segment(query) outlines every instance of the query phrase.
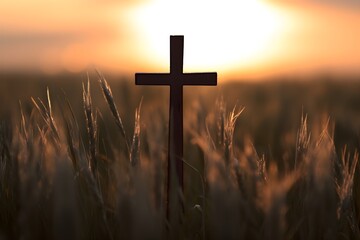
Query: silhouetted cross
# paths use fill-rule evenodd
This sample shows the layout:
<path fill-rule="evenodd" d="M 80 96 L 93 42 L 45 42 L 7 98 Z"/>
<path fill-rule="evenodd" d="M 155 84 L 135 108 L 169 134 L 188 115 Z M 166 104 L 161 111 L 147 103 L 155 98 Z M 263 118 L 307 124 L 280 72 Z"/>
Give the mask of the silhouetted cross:
<path fill-rule="evenodd" d="M 170 86 L 170 103 L 169 120 L 168 171 L 168 189 L 170 186 L 170 181 L 172 169 L 175 167 L 179 186 L 183 189 L 183 108 L 183 85 L 217 85 L 217 72 L 209 73 L 183 73 L 183 58 L 184 36 L 170 36 L 170 73 L 135 73 L 135 81 L 136 85 L 166 85 Z"/>

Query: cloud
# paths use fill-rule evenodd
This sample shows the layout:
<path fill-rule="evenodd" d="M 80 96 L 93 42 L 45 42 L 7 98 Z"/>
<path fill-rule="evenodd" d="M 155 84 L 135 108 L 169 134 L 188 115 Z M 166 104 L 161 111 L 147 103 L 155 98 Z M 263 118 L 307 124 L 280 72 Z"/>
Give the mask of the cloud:
<path fill-rule="evenodd" d="M 278 1 L 274 0 L 273 2 L 277 3 L 286 4 L 292 4 L 302 6 L 300 5 L 305 5 L 309 6 L 314 5 L 322 6 L 326 7 L 339 8 L 351 10 L 356 10 L 356 11 L 360 10 L 360 1 L 358 0 L 314 0 L 296 1 L 292 2 L 284 1 Z"/>
<path fill-rule="evenodd" d="M 355 7 L 360 8 L 360 1 L 358 0 L 316 0 L 313 2 L 318 2 L 318 3 L 331 5 L 335 6 L 344 7 L 351 7 L 349 8 Z"/>

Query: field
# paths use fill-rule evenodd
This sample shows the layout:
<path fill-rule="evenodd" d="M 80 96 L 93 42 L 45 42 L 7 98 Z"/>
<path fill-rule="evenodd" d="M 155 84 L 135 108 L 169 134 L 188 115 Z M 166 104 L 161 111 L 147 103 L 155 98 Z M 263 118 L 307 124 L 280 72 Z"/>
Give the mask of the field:
<path fill-rule="evenodd" d="M 227 82 L 215 87 L 184 87 L 184 172 L 185 190 L 180 195 L 184 209 L 178 223 L 168 222 L 165 214 L 168 118 L 169 95 L 166 87 L 135 86 L 134 79 L 122 79 L 110 75 L 100 78 L 94 71 L 89 74 L 51 76 L 11 74 L 0 74 L 0 239 L 253 239 L 360 239 L 359 223 L 360 199 L 359 183 L 360 179 L 358 162 L 360 142 L 360 78 L 319 77 L 309 80 L 283 79 L 255 82 Z"/>

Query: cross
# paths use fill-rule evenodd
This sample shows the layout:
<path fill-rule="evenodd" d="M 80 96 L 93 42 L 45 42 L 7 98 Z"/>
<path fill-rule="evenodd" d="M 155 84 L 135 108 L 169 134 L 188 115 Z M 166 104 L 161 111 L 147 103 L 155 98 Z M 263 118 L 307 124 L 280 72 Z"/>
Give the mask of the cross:
<path fill-rule="evenodd" d="M 135 81 L 136 85 L 165 85 L 170 86 L 170 98 L 169 121 L 169 132 L 168 155 L 168 194 L 171 183 L 171 177 L 174 167 L 176 173 L 178 186 L 183 190 L 183 85 L 217 85 L 217 72 L 201 73 L 183 73 L 183 60 L 184 36 L 170 36 L 170 73 L 135 73 Z"/>

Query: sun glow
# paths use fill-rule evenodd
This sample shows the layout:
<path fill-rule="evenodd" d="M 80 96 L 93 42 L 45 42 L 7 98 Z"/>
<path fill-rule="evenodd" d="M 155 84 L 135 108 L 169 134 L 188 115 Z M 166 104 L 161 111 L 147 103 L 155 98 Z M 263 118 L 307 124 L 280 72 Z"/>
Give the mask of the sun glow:
<path fill-rule="evenodd" d="M 184 71 L 203 70 L 228 70 L 234 68 L 248 68 L 261 62 L 272 52 L 272 45 L 277 43 L 286 24 L 280 11 L 268 3 L 258 0 L 228 1 L 193 1 L 187 0 L 181 1 L 158 0 L 138 7 L 129 16 L 133 19 L 134 29 L 138 29 L 138 35 L 143 44 L 136 44 L 143 47 L 138 48 L 138 52 L 146 52 L 148 57 L 147 62 L 150 66 L 164 69 L 168 68 L 169 54 L 169 35 L 185 35 Z"/>
<path fill-rule="evenodd" d="M 65 0 L 56 2 L 44 0 L 19 0 L 15 1 L 4 0 L 0 8 L 0 71 L 41 71 L 52 74 L 64 71 L 81 72 L 94 65 L 101 70 L 133 77 L 133 72 L 144 71 L 148 72 L 169 71 L 169 35 L 185 35 L 184 72 L 217 71 L 220 79 L 266 79 L 294 75 L 308 75 L 328 73 L 340 75 L 345 74 L 360 75 L 360 22 L 359 5 L 352 1 L 309 1 L 241 0 L 181 0 L 79 1 Z"/>

